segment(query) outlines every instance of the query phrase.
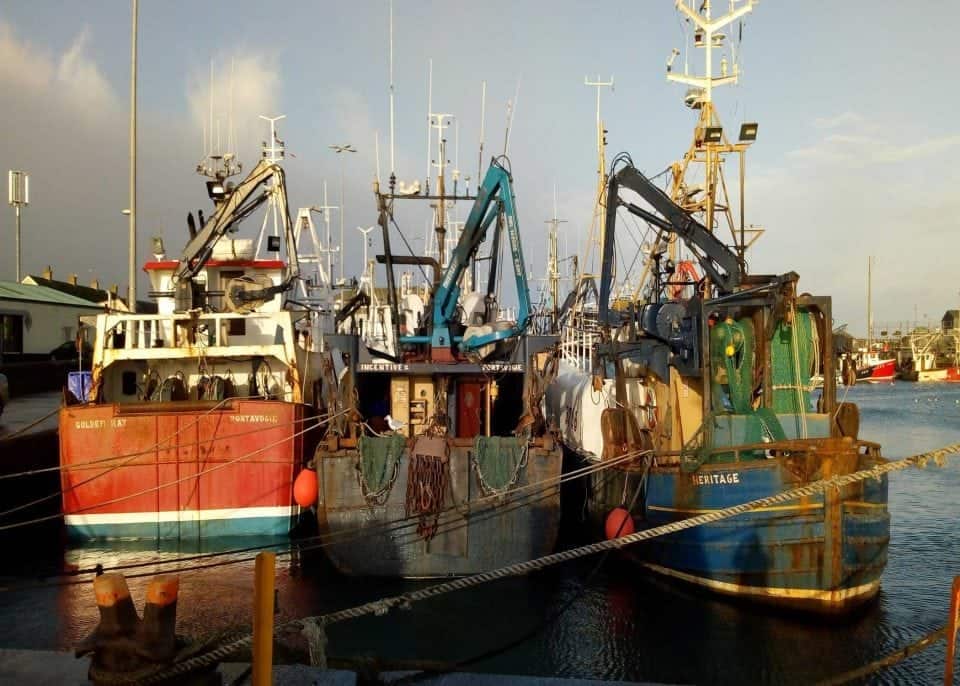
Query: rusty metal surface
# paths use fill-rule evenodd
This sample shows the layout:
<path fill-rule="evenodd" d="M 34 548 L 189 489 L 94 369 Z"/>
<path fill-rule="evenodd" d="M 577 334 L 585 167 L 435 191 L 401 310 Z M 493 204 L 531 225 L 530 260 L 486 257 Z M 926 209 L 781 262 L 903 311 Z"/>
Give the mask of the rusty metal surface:
<path fill-rule="evenodd" d="M 819 612 L 845 611 L 873 597 L 879 588 L 879 578 L 886 564 L 890 520 L 887 508 L 887 479 L 880 480 L 860 483 L 820 496 L 802 498 L 785 506 L 757 511 L 668 536 L 631 549 L 631 555 L 659 570 L 727 593 L 747 595 L 761 588 L 797 589 L 793 597 L 769 597 L 766 601 Z M 690 474 L 682 472 L 676 464 L 652 467 L 642 508 L 637 508 L 638 527 L 653 526 L 745 502 L 824 478 L 868 468 L 882 461 L 874 444 L 837 439 L 809 440 L 802 450 L 770 458 L 706 464 Z M 639 475 L 617 468 L 591 475 L 588 487 L 588 511 L 598 532 L 608 511 L 630 501 L 641 480 Z M 823 598 L 814 597 L 819 590 L 825 592 Z"/>
<path fill-rule="evenodd" d="M 369 505 L 363 497 L 357 476 L 358 452 L 347 449 L 331 452 L 320 446 L 316 459 L 320 485 L 318 520 L 321 534 L 329 544 L 327 554 L 341 572 L 354 575 L 423 578 L 472 574 L 547 554 L 553 550 L 558 534 L 560 507 L 559 485 L 525 494 L 485 500 L 471 463 L 472 448 L 452 446 L 450 450 L 450 485 L 444 503 L 447 511 L 440 515 L 438 533 L 427 541 L 416 533 L 417 517 L 407 518 L 405 505 L 408 471 L 408 453 L 402 456 L 397 478 L 383 506 Z M 561 470 L 561 449 L 530 448 L 528 463 L 515 487 L 559 478 Z"/>

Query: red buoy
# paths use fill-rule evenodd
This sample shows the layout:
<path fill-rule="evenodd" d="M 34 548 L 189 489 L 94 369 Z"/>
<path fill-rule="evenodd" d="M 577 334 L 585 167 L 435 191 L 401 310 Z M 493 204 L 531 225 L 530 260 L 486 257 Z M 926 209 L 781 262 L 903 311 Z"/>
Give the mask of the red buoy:
<path fill-rule="evenodd" d="M 316 470 L 306 468 L 301 470 L 295 480 L 293 490 L 294 498 L 298 505 L 305 508 L 311 506 L 317 501 L 318 493 L 318 483 Z"/>
<path fill-rule="evenodd" d="M 605 533 L 608 540 L 628 535 L 635 532 L 634 522 L 628 510 L 624 508 L 619 507 L 611 510 L 606 519 L 605 524 Z"/>

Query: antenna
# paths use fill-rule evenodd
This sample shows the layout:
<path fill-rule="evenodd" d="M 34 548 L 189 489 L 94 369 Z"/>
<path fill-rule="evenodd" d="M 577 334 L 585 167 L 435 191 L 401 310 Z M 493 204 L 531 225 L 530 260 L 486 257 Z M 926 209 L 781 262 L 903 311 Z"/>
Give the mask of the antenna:
<path fill-rule="evenodd" d="M 379 185 L 381 177 L 380 166 L 379 135 L 378 129 L 375 133 L 375 156 L 376 178 L 377 184 Z"/>
<path fill-rule="evenodd" d="M 486 83 L 485 79 L 482 83 L 481 105 L 480 122 L 479 153 L 477 180 L 478 188 L 482 178 L 483 155 L 485 132 L 485 111 L 486 89 Z"/>
<path fill-rule="evenodd" d="M 231 151 L 235 150 L 234 145 L 234 129 L 233 124 L 234 102 L 234 83 L 235 59 L 231 56 L 231 65 L 229 89 L 229 101 L 228 124 L 227 149 Z"/>
<path fill-rule="evenodd" d="M 432 165 L 431 154 L 432 149 L 431 144 L 432 127 L 431 125 L 432 107 L 432 57 L 428 61 L 428 106 L 427 110 L 428 116 L 427 155 L 426 191 L 429 196 L 431 163 Z"/>
<path fill-rule="evenodd" d="M 209 146 L 206 152 L 207 156 L 213 156 L 214 119 L 214 103 L 213 89 L 214 79 L 214 64 L 211 58 L 210 65 L 209 96 L 209 137 L 208 142 Z"/>
<path fill-rule="evenodd" d="M 512 102 L 508 101 L 508 114 L 507 125 L 505 133 L 504 156 L 508 153 L 510 134 L 519 96 L 521 78 L 518 75 L 518 79 L 515 91 L 515 95 Z"/>
<path fill-rule="evenodd" d="M 394 129 L 395 115 L 395 94 L 394 75 L 393 68 L 394 64 L 393 49 L 394 45 L 393 36 L 393 0 L 390 0 L 389 9 L 389 96 L 390 122 L 390 167 L 391 175 L 395 173 L 394 143 L 395 127 Z M 379 171 L 379 160 L 378 163 L 378 181 L 380 176 Z"/>
<path fill-rule="evenodd" d="M 703 12 L 702 16 L 687 0 L 677 1 L 677 7 L 696 27 L 694 35 L 696 47 L 703 47 L 705 56 L 705 68 L 703 76 L 690 76 L 686 67 L 683 74 L 673 74 L 668 67 L 668 80 L 687 85 L 697 90 L 687 97 L 699 104 L 712 102 L 712 88 L 738 82 L 739 64 L 734 61 L 732 74 L 726 73 L 726 59 L 721 60 L 721 76 L 713 76 L 713 49 L 722 47 L 726 36 L 718 31 L 752 11 L 756 0 L 730 0 L 730 12 L 714 19 L 711 15 L 711 6 L 709 1 L 702 3 Z"/>

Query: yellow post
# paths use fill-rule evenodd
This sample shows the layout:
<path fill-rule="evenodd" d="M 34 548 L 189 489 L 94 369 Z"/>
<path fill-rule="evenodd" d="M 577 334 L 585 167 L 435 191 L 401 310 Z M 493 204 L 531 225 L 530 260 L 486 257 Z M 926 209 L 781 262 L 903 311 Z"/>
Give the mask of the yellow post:
<path fill-rule="evenodd" d="M 254 686 L 272 686 L 272 656 L 274 624 L 275 552 L 261 552 L 256 557 L 255 568 L 252 682 Z"/>
<path fill-rule="evenodd" d="M 955 659 L 955 648 L 958 629 L 958 614 L 960 614 L 960 575 L 954 578 L 951 594 L 950 614 L 948 619 L 946 637 L 947 643 L 944 682 L 945 686 L 952 686 L 953 680 L 953 671 Z"/>

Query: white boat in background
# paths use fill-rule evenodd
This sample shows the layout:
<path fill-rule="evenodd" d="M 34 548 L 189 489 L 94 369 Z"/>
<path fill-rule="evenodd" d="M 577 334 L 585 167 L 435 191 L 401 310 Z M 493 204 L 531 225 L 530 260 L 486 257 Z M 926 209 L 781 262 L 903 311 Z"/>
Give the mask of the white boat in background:
<path fill-rule="evenodd" d="M 957 365 L 960 351 L 960 331 L 955 330 L 946 332 L 937 330 L 916 330 L 909 335 L 910 358 L 905 364 L 905 369 L 901 372 L 901 376 L 904 380 L 921 382 L 940 381 L 960 382 L 960 369 Z M 953 348 L 952 365 L 939 364 L 938 351 L 949 344 Z"/>

